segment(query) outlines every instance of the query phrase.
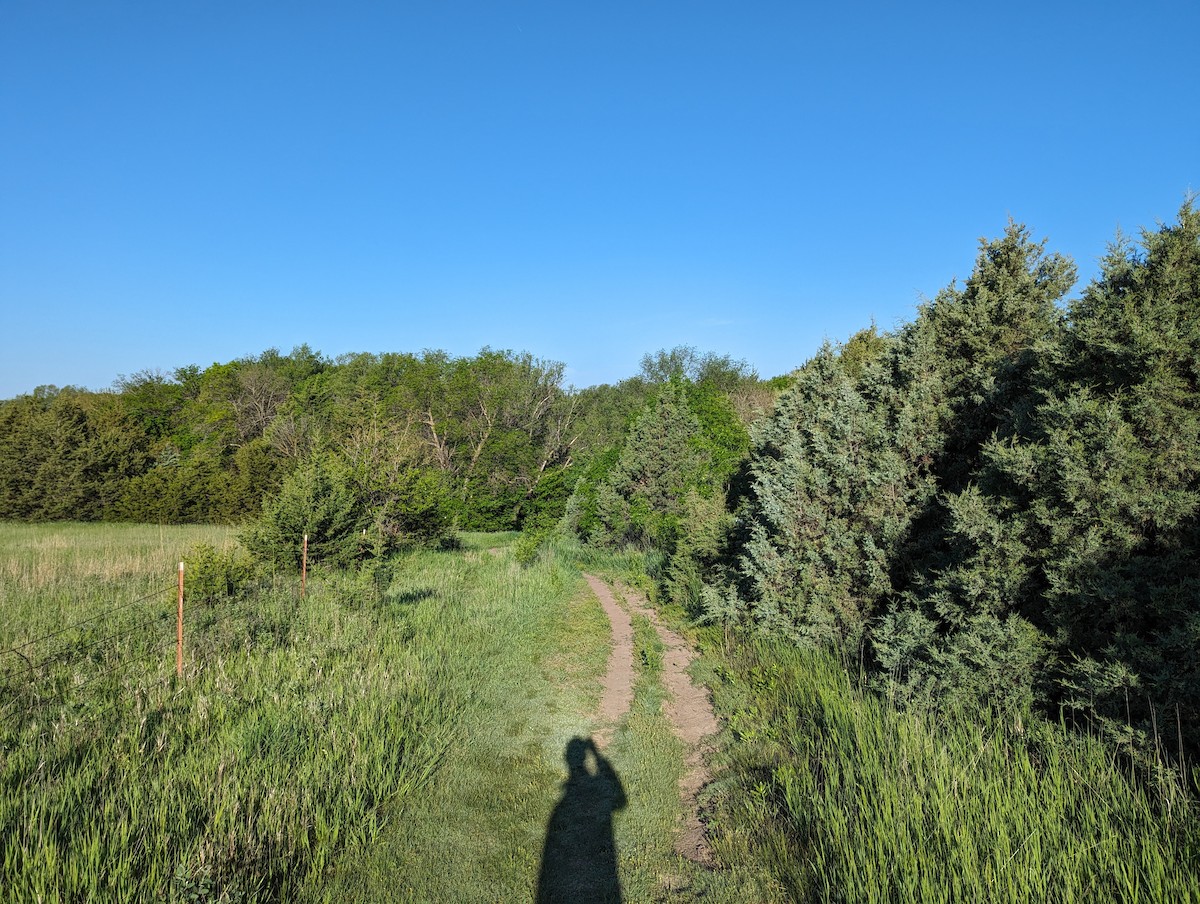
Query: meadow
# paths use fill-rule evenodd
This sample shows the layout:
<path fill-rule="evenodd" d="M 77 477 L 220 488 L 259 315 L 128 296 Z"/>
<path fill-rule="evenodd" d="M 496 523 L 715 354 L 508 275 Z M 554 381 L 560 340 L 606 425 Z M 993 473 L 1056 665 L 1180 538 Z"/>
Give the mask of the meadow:
<path fill-rule="evenodd" d="M 313 572 L 302 599 L 297 575 L 254 572 L 228 529 L 99 525 L 7 526 L 0 533 L 4 648 L 0 740 L 0 899 L 16 901 L 526 901 L 536 896 L 549 817 L 566 779 L 564 754 L 573 738 L 590 738 L 610 641 L 609 625 L 571 558 L 547 556 L 521 566 L 510 548 L 515 534 L 460 535 L 458 549 L 413 551 L 361 570 Z M 660 648 L 649 625 L 639 621 L 636 700 L 606 752 L 624 783 L 629 800 L 614 822 L 624 900 L 777 900 L 776 886 L 743 868 L 709 872 L 680 858 L 671 845 L 680 807 L 681 749 L 661 711 Z M 175 588 L 161 586 L 181 557 L 189 562 L 184 675 L 175 678 Z"/>
<path fill-rule="evenodd" d="M 315 570 L 301 599 L 298 576 L 254 570 L 227 529 L 97 525 L 2 526 L 0 538 L 0 901 L 502 901 L 534 898 L 549 816 L 564 779 L 563 755 L 573 738 L 590 736 L 609 644 L 608 624 L 580 577 L 581 568 L 646 585 L 646 559 L 556 541 L 522 566 L 513 534 L 462 535 L 457 549 L 413 551 L 353 572 Z M 634 702 L 606 750 L 629 802 L 613 819 L 620 889 L 627 901 L 1200 901 L 1200 843 L 1194 798 L 1178 773 L 1120 760 L 1100 741 L 1025 714 L 960 717 L 905 710 L 861 686 L 837 656 L 689 625 L 681 610 L 667 606 L 662 614 L 702 647 L 699 675 L 711 686 L 725 727 L 712 754 L 714 780 L 702 796 L 717 868 L 702 869 L 671 850 L 679 815 L 680 747 L 662 714 L 661 644 L 645 619 L 635 618 L 637 677 Z M 174 567 L 181 557 L 190 563 L 184 675 L 175 677 Z"/>
<path fill-rule="evenodd" d="M 386 808 L 418 790 L 458 738 L 459 717 L 513 628 L 512 608 L 486 605 L 489 599 L 514 595 L 512 580 L 479 551 L 417 553 L 394 564 L 397 573 L 313 573 L 303 600 L 295 576 L 260 576 L 252 591 L 188 603 L 184 675 L 174 677 L 174 590 L 168 587 L 176 562 L 201 542 L 201 560 L 233 562 L 232 535 L 220 528 L 5 526 L 0 537 L 1 649 L 30 644 L 2 662 L 4 720 L 0 726 L 0 886 L 10 901 L 289 900 L 318 890 L 336 856 L 371 842 L 386 821 Z M 524 592 L 550 606 L 562 592 L 533 579 Z M 85 622 L 40 643 L 28 642 L 67 623 Z"/>

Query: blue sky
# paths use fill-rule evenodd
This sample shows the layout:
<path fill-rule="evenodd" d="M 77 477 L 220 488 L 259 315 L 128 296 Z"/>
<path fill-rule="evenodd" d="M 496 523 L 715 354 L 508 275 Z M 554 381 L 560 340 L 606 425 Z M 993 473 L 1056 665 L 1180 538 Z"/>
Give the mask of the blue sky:
<path fill-rule="evenodd" d="M 614 381 L 635 372 L 642 353 L 683 343 L 749 360 L 765 377 L 794 369 L 827 338 L 841 339 L 873 320 L 886 327 L 911 318 L 917 301 L 970 272 L 979 237 L 999 235 L 1010 215 L 1077 261 L 1086 278 L 1118 227 L 1130 232 L 1173 218 L 1187 190 L 1200 188 L 1200 2 L 810 3 L 547 3 L 60 2 L 0 0 L 0 399 L 49 383 L 105 388 L 121 373 L 219 361 L 306 342 L 323 352 L 514 349 L 565 362 L 576 386 Z"/>

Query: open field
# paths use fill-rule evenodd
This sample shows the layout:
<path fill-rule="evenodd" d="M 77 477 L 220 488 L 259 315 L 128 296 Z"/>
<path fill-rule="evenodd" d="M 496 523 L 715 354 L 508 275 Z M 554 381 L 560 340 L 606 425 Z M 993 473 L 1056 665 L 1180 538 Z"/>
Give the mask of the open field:
<path fill-rule="evenodd" d="M 0 884 L 14 900 L 144 900 L 157 897 L 244 900 L 278 898 L 318 881 L 335 852 L 373 837 L 381 802 L 418 787 L 447 746 L 470 682 L 451 680 L 453 640 L 467 615 L 451 604 L 471 564 L 461 557 L 413 564 L 428 579 L 420 589 L 384 596 L 371 584 L 316 574 L 304 602 L 284 583 L 264 587 L 249 598 L 189 605 L 184 677 L 174 678 L 174 621 L 171 594 L 154 595 L 143 604 L 166 611 L 118 621 L 103 617 L 51 639 L 35 656 L 5 657 L 0 763 L 4 792 L 0 799 Z M 155 529 L 102 526 L 71 528 L 6 528 L 5 558 L 22 561 L 3 566 L 5 601 L 41 590 L 57 602 L 53 611 L 78 621 L 162 582 L 160 557 L 170 564 L 187 542 L 221 539 L 221 533 L 188 529 Z M 6 603 L 4 637 L 19 644 L 30 633 L 23 616 L 41 630 L 57 623 L 44 613 Z M 98 574 L 106 593 L 91 592 Z"/>
<path fill-rule="evenodd" d="M 395 575 L 313 574 L 306 600 L 298 599 L 295 577 L 260 584 L 252 595 L 188 604 L 185 677 L 174 679 L 174 594 L 166 591 L 181 551 L 193 542 L 224 543 L 228 531 L 183 528 L 8 526 L 2 551 L 5 649 L 146 594 L 152 598 L 7 656 L 3 665 L 4 721 L 0 728 L 0 850 L 0 885 L 13 900 L 145 900 L 158 897 L 242 900 L 290 898 L 320 886 L 335 856 L 374 839 L 385 816 L 383 806 L 413 793 L 460 738 L 459 717 L 489 678 L 489 668 L 527 620 L 530 599 L 547 612 L 570 590 L 560 576 L 529 574 L 517 588 L 512 575 L 468 542 L 462 552 L 414 554 L 398 563 Z"/>
<path fill-rule="evenodd" d="M 713 688 L 724 728 L 712 760 L 714 782 L 701 794 L 716 868 L 707 870 L 679 856 L 672 843 L 683 823 L 678 786 L 685 752 L 665 716 L 664 647 L 650 622 L 633 612 L 635 681 L 630 709 L 612 726 L 596 714 L 612 635 L 578 567 L 634 583 L 645 578 L 640 560 L 557 543 L 524 568 L 514 552 L 516 535 L 463 534 L 458 550 L 410 553 L 362 572 L 315 572 L 301 601 L 296 575 L 257 575 L 244 594 L 226 595 L 214 572 L 242 567 L 231 533 L 219 528 L 0 525 L 0 695 L 0 901 L 506 901 L 534 899 L 570 837 L 595 814 L 570 798 L 572 749 L 603 736 L 602 756 L 621 801 L 607 814 L 612 876 L 594 875 L 601 899 L 631 901 L 1200 901 L 1195 803 L 1167 774 L 1125 772 L 1102 744 L 1030 721 L 971 721 L 903 712 L 855 686 L 840 661 L 688 627 L 673 610 L 662 615 L 704 648 L 697 670 Z M 175 679 L 172 569 L 183 553 L 191 564 L 184 677 Z"/>
<path fill-rule="evenodd" d="M 51 587 L 60 617 L 72 615 L 71 590 L 80 594 L 83 619 L 146 589 L 159 613 L 114 627 L 103 617 L 47 641 L 42 660 L 8 656 L 3 666 L 5 720 L 0 729 L 0 885 L 11 900 L 418 901 L 528 900 L 537 890 L 550 816 L 563 789 L 571 740 L 591 738 L 610 639 L 608 623 L 575 567 L 552 558 L 521 568 L 507 549 L 515 536 L 465 535 L 457 551 L 410 553 L 373 572 L 313 574 L 306 600 L 299 600 L 295 576 L 260 578 L 251 595 L 188 602 L 185 677 L 174 679 L 174 597 L 153 587 L 186 544 L 202 541 L 236 556 L 227 531 L 168 528 L 8 526 L 3 549 L 4 568 L 6 598 L 21 599 Z M 612 821 L 618 859 L 612 880 L 628 900 L 766 900 L 766 890 L 743 871 L 709 873 L 677 856 L 671 845 L 679 814 L 680 748 L 663 715 L 654 631 L 639 625 L 635 700 L 606 752 L 629 800 Z M 5 609 L 5 637 L 15 644 L 58 622 L 17 606 Z M 104 568 L 97 558 L 124 563 L 105 579 L 107 597 L 83 591 Z"/>

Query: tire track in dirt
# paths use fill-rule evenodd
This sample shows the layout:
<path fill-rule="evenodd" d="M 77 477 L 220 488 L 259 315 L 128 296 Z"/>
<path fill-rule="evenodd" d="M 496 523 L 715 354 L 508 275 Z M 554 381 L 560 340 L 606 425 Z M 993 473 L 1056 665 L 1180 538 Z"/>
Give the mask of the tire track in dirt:
<path fill-rule="evenodd" d="M 683 637 L 664 625 L 642 594 L 628 587 L 618 586 L 619 591 L 633 611 L 647 618 L 654 628 L 665 648 L 663 663 L 663 683 L 670 696 L 664 710 L 675 734 L 686 746 L 685 771 L 679 783 L 684 815 L 684 828 L 675 841 L 676 852 L 694 862 L 707 865 L 712 862 L 713 856 L 699 812 L 698 794 L 712 777 L 706 761 L 713 748 L 703 741 L 717 733 L 719 726 L 707 688 L 693 683 L 687 670 L 695 659 L 695 653 Z"/>
<path fill-rule="evenodd" d="M 609 586 L 594 575 L 585 575 L 588 585 L 599 600 L 612 628 L 613 640 L 606 671 L 602 681 L 603 690 L 597 717 L 605 724 L 593 734 L 597 744 L 602 747 L 607 745 L 612 739 L 616 724 L 632 705 L 635 674 L 633 660 L 634 647 L 632 622 L 629 613 L 619 605 Z"/>
<path fill-rule="evenodd" d="M 674 845 L 679 854 L 695 862 L 706 865 L 712 862 L 712 851 L 699 815 L 698 795 L 711 776 L 706 763 L 711 746 L 702 742 L 718 731 L 719 726 L 706 688 L 693 683 L 687 670 L 695 658 L 694 652 L 683 637 L 665 626 L 640 593 L 622 585 L 618 590 L 626 605 L 620 605 L 609 586 L 593 575 L 584 575 L 612 624 L 613 640 L 600 708 L 600 717 L 607 725 L 597 733 L 597 742 L 605 744 L 612 739 L 612 726 L 629 709 L 632 702 L 635 674 L 633 662 L 633 629 L 628 609 L 647 618 L 657 633 L 664 647 L 662 678 L 668 697 L 663 709 L 674 733 L 685 745 L 685 770 L 679 785 L 685 824 Z"/>

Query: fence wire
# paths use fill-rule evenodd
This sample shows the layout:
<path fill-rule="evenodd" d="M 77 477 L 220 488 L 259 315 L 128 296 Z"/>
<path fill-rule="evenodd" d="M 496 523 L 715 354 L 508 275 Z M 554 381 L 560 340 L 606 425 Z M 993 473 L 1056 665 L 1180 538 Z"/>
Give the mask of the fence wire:
<path fill-rule="evenodd" d="M 0 652 L 0 656 L 11 654 L 21 655 L 19 651 L 62 635 L 73 629 L 102 620 L 113 613 L 124 610 L 143 602 L 176 590 L 176 586 L 170 586 L 166 588 L 154 591 L 144 596 L 105 610 L 89 618 L 69 624 L 53 632 L 28 641 Z"/>

